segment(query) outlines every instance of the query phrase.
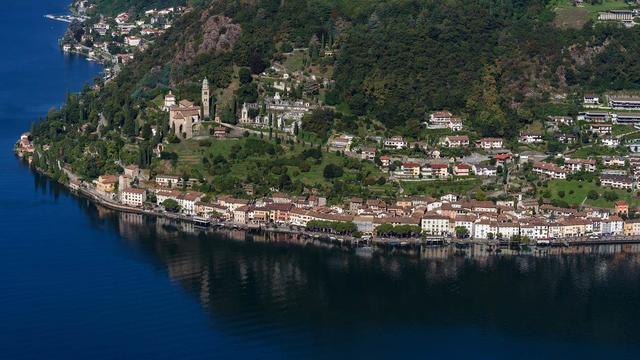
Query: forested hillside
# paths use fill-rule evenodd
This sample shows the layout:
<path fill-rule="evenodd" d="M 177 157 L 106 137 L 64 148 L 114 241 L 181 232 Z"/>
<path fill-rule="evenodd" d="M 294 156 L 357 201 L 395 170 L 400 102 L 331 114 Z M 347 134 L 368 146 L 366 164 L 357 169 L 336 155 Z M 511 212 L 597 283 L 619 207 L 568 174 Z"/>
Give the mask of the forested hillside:
<path fill-rule="evenodd" d="M 190 3 L 200 4 L 203 2 L 198 0 L 193 1 L 181 0 L 96 0 L 94 2 L 96 6 L 95 9 L 96 13 L 111 16 L 127 11 L 136 12 L 140 12 L 148 9 L 157 8 L 164 8 L 172 6 L 184 6 Z"/>
<path fill-rule="evenodd" d="M 638 62 L 633 58 L 639 43 L 638 30 L 599 26 L 595 28 L 588 26 L 581 30 L 561 30 L 552 26 L 553 13 L 545 0 L 525 1 L 466 0 L 448 1 L 367 1 L 316 0 L 294 1 L 269 0 L 242 2 L 221 0 L 195 9 L 120 78 L 118 94 L 127 94 L 132 101 L 141 96 L 153 97 L 157 94 L 150 90 L 170 85 L 182 85 L 183 92 L 196 91 L 195 80 L 206 76 L 219 88 L 229 84 L 232 65 L 249 66 L 256 73 L 262 71 L 278 54 L 278 50 L 285 44 L 297 47 L 308 47 L 312 38 L 335 41 L 339 50 L 335 73 L 336 86 L 326 101 L 331 104 L 345 103 L 352 113 L 380 121 L 388 127 L 415 126 L 424 119 L 425 111 L 444 108 L 464 112 L 473 123 L 487 135 L 509 135 L 541 111 L 539 106 L 554 96 L 568 96 L 577 91 L 605 89 L 629 89 L 638 87 Z M 226 30 L 206 22 L 214 15 L 222 15 L 242 29 L 232 48 L 202 51 L 202 43 Z"/>
<path fill-rule="evenodd" d="M 81 136 L 63 133 L 67 125 L 88 123 L 93 131 L 102 124 L 101 140 L 111 135 L 119 145 L 124 141 L 114 134 L 130 138 L 147 133 L 137 156 L 147 158 L 151 147 L 169 140 L 159 135 L 152 139 L 148 136 L 150 124 L 168 130 L 167 114 L 158 112 L 158 100 L 171 89 L 179 99 L 192 99 L 198 104 L 202 79 L 206 77 L 213 88 L 212 108 L 225 121 L 234 121 L 243 102 L 256 101 L 258 90 L 248 74 L 242 77 L 238 69 L 259 75 L 275 61 L 284 63 L 295 48 L 305 48 L 305 71 L 311 68 L 323 68 L 331 79 L 315 97 L 335 109 L 305 119 L 323 122 L 302 128 L 316 134 L 316 139 L 326 140 L 331 131 L 375 126 L 377 132 L 403 135 L 415 140 L 414 135 L 429 111 L 444 109 L 460 114 L 469 130 L 481 136 L 502 136 L 512 140 L 524 126 L 549 114 L 551 108 L 555 115 L 576 114 L 580 96 L 587 91 L 634 89 L 640 88 L 640 27 L 628 29 L 613 25 L 587 23 L 582 29 L 561 29 L 554 26 L 554 12 L 547 0 L 393 0 L 387 1 L 355 0 L 204 0 L 200 2 L 188 2 L 192 7 L 144 51 L 136 54 L 133 62 L 125 66 L 115 79 L 105 84 L 98 79 L 98 92 L 88 88 L 78 96 L 71 96 L 62 111 L 55 111 L 32 129 L 41 142 L 54 143 L 64 137 L 66 142 L 60 149 L 60 156 L 71 162 L 78 158 L 94 135 Z M 140 11 L 154 6 L 178 4 L 179 0 L 115 1 L 100 0 L 97 5 L 110 12 L 123 10 Z M 97 169 L 80 173 L 104 173 L 112 156 L 107 148 L 96 152 L 103 159 L 76 166 L 81 169 L 91 166 Z M 336 50 L 331 57 L 320 57 L 321 49 Z"/>

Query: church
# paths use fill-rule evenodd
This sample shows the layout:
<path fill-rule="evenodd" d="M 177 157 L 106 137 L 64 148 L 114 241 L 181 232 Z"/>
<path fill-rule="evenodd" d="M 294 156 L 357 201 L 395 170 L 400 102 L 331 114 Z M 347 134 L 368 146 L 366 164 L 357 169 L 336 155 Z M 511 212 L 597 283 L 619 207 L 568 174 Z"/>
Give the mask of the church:
<path fill-rule="evenodd" d="M 176 105 L 176 97 L 170 92 L 165 96 L 163 110 L 169 111 L 169 122 L 170 127 L 179 138 L 184 139 L 189 139 L 197 135 L 199 126 L 202 122 L 210 117 L 210 94 L 208 80 L 205 78 L 202 83 L 202 108 L 187 100 L 181 100 Z"/>

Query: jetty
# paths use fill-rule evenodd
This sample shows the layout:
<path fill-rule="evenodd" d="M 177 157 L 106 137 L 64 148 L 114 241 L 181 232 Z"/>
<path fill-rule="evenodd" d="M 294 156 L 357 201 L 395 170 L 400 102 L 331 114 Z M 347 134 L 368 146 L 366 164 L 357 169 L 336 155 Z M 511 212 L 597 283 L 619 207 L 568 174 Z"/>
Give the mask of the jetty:
<path fill-rule="evenodd" d="M 65 15 L 61 15 L 46 14 L 44 17 L 51 20 L 64 22 L 67 23 L 71 23 L 75 21 L 82 22 L 86 21 L 89 18 L 85 16 Z"/>

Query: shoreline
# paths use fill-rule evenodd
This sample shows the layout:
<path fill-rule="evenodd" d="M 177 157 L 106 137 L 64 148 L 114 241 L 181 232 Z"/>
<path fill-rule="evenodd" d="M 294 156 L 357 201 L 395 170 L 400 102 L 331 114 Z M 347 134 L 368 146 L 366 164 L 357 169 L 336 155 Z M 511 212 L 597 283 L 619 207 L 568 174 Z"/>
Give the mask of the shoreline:
<path fill-rule="evenodd" d="M 284 234 L 294 235 L 328 244 L 338 244 L 356 248 L 362 247 L 374 250 L 399 250 L 405 252 L 435 247 L 452 247 L 463 249 L 479 245 L 486 246 L 490 254 L 499 254 L 503 248 L 520 252 L 527 249 L 534 249 L 584 247 L 603 245 L 625 245 L 640 244 L 640 238 L 626 236 L 606 237 L 600 236 L 596 238 L 590 236 L 577 238 L 555 239 L 542 243 L 522 244 L 504 240 L 470 239 L 457 239 L 446 237 L 416 238 L 388 238 L 372 237 L 368 239 L 358 238 L 347 235 L 340 235 L 331 233 L 313 232 L 300 229 L 293 226 L 266 226 L 262 224 L 244 224 L 229 222 L 216 222 L 208 219 L 167 212 L 161 212 L 142 208 L 132 207 L 108 200 L 93 193 L 88 189 L 82 186 L 75 189 L 71 187 L 69 183 L 63 183 L 53 178 L 47 173 L 25 161 L 28 167 L 33 170 L 62 186 L 73 195 L 90 200 L 94 205 L 103 207 L 112 211 L 150 216 L 154 218 L 161 218 L 194 225 L 204 230 L 239 230 L 249 232 Z M 24 155 L 16 148 L 14 152 L 20 161 L 25 159 Z"/>

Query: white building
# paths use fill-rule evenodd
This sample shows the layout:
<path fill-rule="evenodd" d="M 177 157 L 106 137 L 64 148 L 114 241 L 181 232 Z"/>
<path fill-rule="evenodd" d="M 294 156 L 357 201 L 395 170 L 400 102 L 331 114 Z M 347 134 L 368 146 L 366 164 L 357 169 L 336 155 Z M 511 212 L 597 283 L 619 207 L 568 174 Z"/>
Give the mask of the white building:
<path fill-rule="evenodd" d="M 601 186 L 605 187 L 609 187 L 619 189 L 631 189 L 635 188 L 635 182 L 632 177 L 627 176 L 617 175 L 602 175 L 600 178 Z"/>
<path fill-rule="evenodd" d="M 583 103 L 586 105 L 599 105 L 599 96 L 595 94 L 585 94 L 583 98 Z"/>
<path fill-rule="evenodd" d="M 407 148 L 407 141 L 402 138 L 404 137 L 396 136 L 392 136 L 394 137 L 384 139 L 384 143 L 383 143 L 386 148 L 392 148 L 398 150 L 404 149 Z"/>
<path fill-rule="evenodd" d="M 138 47 L 139 46 L 141 42 L 141 38 L 136 36 L 129 36 L 125 37 L 125 43 L 126 45 L 134 47 Z"/>
<path fill-rule="evenodd" d="M 566 171 L 558 166 L 554 164 L 542 162 L 535 162 L 533 165 L 533 172 L 542 175 L 546 176 L 553 179 L 566 179 Z"/>
<path fill-rule="evenodd" d="M 442 140 L 441 144 L 446 147 L 450 148 L 454 148 L 463 147 L 469 146 L 469 137 L 465 135 L 449 135 L 451 136 L 447 136 Z"/>
<path fill-rule="evenodd" d="M 137 207 L 141 207 L 146 200 L 146 189 L 129 188 L 127 189 L 121 190 L 120 195 L 120 199 L 121 203 L 128 206 Z"/>
<path fill-rule="evenodd" d="M 570 172 L 578 172 L 582 171 L 589 172 L 596 172 L 596 161 L 589 159 L 572 159 L 566 158 L 564 168 Z"/>
<path fill-rule="evenodd" d="M 531 144 L 535 144 L 544 142 L 542 134 L 526 132 L 522 132 L 520 135 L 519 140 L 520 143 Z"/>
<path fill-rule="evenodd" d="M 451 234 L 450 224 L 450 220 L 448 217 L 435 214 L 425 214 L 421 220 L 421 226 L 424 234 L 429 235 L 443 236 L 447 236 Z"/>
<path fill-rule="evenodd" d="M 499 149 L 503 148 L 503 139 L 501 138 L 483 138 L 481 139 L 476 141 L 476 147 L 489 150 L 490 149 Z"/>
<path fill-rule="evenodd" d="M 175 94 L 174 96 L 170 90 L 169 93 L 165 96 L 164 100 L 163 111 L 169 111 L 169 109 L 176 105 L 176 99 Z"/>
<path fill-rule="evenodd" d="M 620 144 L 620 139 L 611 136 L 608 136 L 601 138 L 601 143 L 605 146 L 611 148 L 615 148 L 619 146 Z"/>
<path fill-rule="evenodd" d="M 474 233 L 473 237 L 479 239 L 488 239 L 490 233 L 495 237 L 497 234 L 497 228 L 496 224 L 489 221 L 484 220 L 474 223 Z"/>

